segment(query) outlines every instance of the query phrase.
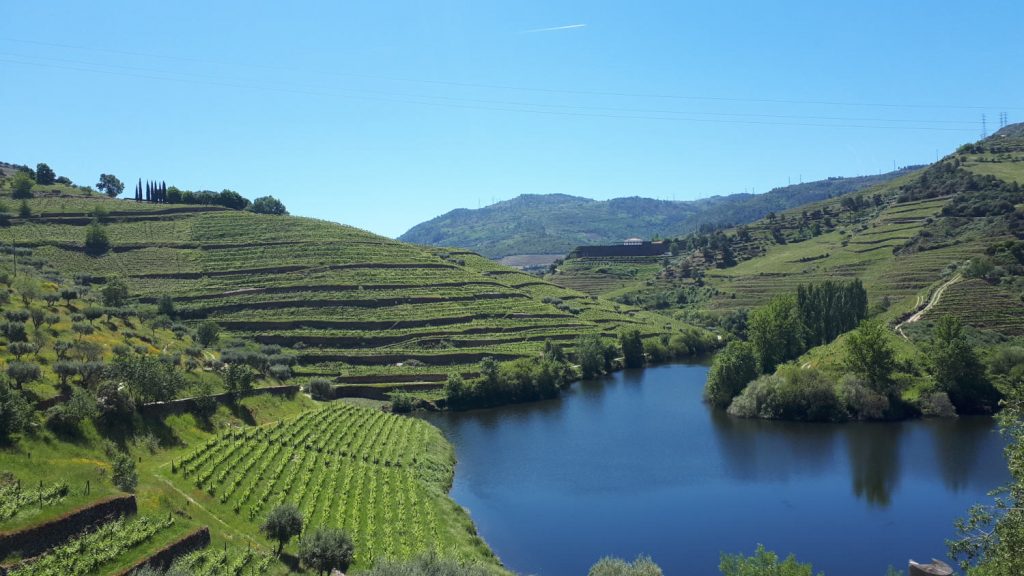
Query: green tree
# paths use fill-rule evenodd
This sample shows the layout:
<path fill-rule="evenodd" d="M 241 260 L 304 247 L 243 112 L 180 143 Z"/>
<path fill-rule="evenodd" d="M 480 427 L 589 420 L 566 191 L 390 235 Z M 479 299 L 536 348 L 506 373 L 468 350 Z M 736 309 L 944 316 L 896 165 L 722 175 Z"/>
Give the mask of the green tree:
<path fill-rule="evenodd" d="M 196 340 L 205 347 L 207 347 L 215 343 L 219 339 L 220 327 L 216 322 L 211 320 L 206 320 L 199 324 L 196 330 Z"/>
<path fill-rule="evenodd" d="M 354 559 L 354 547 L 352 541 L 343 530 L 331 528 L 317 530 L 302 537 L 299 542 L 298 556 L 302 563 L 319 574 L 323 574 L 335 569 L 345 571 Z"/>
<path fill-rule="evenodd" d="M 113 483 L 121 490 L 127 492 L 134 492 L 138 482 L 138 476 L 134 460 L 130 454 L 122 451 L 118 451 L 113 455 L 111 463 L 111 478 Z"/>
<path fill-rule="evenodd" d="M 741 554 L 732 555 L 722 554 L 719 568 L 722 576 L 812 576 L 813 569 L 811 564 L 800 564 L 793 555 L 789 555 L 785 560 L 781 561 L 775 553 L 766 550 L 763 545 L 758 545 L 754 555 L 747 557 Z M 824 576 L 820 572 L 818 576 Z"/>
<path fill-rule="evenodd" d="M 636 329 L 623 331 L 620 335 L 620 344 L 624 361 L 625 368 L 642 368 L 645 364 L 645 355 L 644 346 L 640 331 Z"/>
<path fill-rule="evenodd" d="M 110 307 L 118 307 L 123 306 L 127 303 L 129 292 L 127 284 L 120 277 L 113 277 L 105 284 L 101 291 L 101 295 L 104 305 Z"/>
<path fill-rule="evenodd" d="M 845 341 L 846 365 L 849 370 L 866 381 L 869 388 L 883 396 L 891 397 L 898 393 L 892 378 L 892 374 L 896 366 L 895 352 L 891 343 L 889 332 L 880 321 L 864 321 L 856 330 L 848 334 Z"/>
<path fill-rule="evenodd" d="M 19 171 L 12 177 L 10 187 L 11 185 L 12 198 L 16 200 L 32 198 L 32 188 L 35 183 L 29 175 L 23 172 Z"/>
<path fill-rule="evenodd" d="M 14 381 L 19 389 L 23 388 L 24 384 L 32 381 L 37 380 L 41 377 L 41 371 L 39 365 L 32 363 L 16 361 L 12 361 L 7 364 L 6 374 L 9 378 Z"/>
<path fill-rule="evenodd" d="M 288 214 L 284 204 L 279 200 L 272 196 L 263 196 L 265 197 L 256 198 L 253 202 L 251 208 L 253 212 L 261 214 L 284 215 Z"/>
<path fill-rule="evenodd" d="M 28 203 L 27 200 L 23 199 L 19 206 L 18 214 L 19 218 L 24 219 L 31 218 L 32 214 L 31 208 Z"/>
<path fill-rule="evenodd" d="M 704 394 L 706 400 L 717 408 L 727 408 L 734 397 L 740 393 L 744 387 L 758 376 L 756 359 L 753 348 L 749 343 L 738 341 L 731 341 L 725 349 L 716 355 L 709 373 L 708 379 L 705 385 Z"/>
<path fill-rule="evenodd" d="M 748 323 L 748 333 L 761 373 L 772 373 L 778 364 L 798 357 L 804 350 L 802 327 L 795 296 L 789 295 L 780 295 L 775 297 L 765 306 L 755 309 L 750 313 Z"/>
<path fill-rule="evenodd" d="M 22 274 L 17 277 L 13 283 L 14 290 L 19 293 L 23 303 L 26 306 L 30 305 L 34 300 L 39 299 L 42 293 L 42 288 L 39 280 L 26 274 Z"/>
<path fill-rule="evenodd" d="M 284 546 L 295 536 L 301 534 L 303 526 L 303 518 L 297 507 L 289 502 L 277 506 L 270 512 L 260 528 L 261 532 L 265 534 L 267 538 L 278 542 L 277 554 L 280 554 Z"/>
<path fill-rule="evenodd" d="M 314 378 L 307 384 L 307 390 L 313 399 L 320 400 L 330 399 L 332 396 L 332 385 L 331 381 L 325 378 Z"/>
<path fill-rule="evenodd" d="M 113 198 L 121 194 L 124 189 L 124 185 L 114 174 L 100 174 L 99 181 L 96 187 L 99 191 L 104 192 L 110 197 Z"/>
<path fill-rule="evenodd" d="M 160 295 L 157 305 L 157 313 L 174 319 L 177 314 L 173 300 L 170 295 Z"/>
<path fill-rule="evenodd" d="M 99 256 L 104 254 L 110 249 L 110 242 L 104 227 L 95 221 L 87 227 L 85 242 L 85 253 L 91 256 Z"/>
<path fill-rule="evenodd" d="M 999 395 L 985 373 L 985 368 L 970 345 L 960 320 L 952 316 L 947 315 L 940 318 L 936 324 L 928 350 L 928 355 L 934 376 L 940 389 L 946 392 L 959 413 L 966 414 L 994 412 L 998 405 Z"/>
<path fill-rule="evenodd" d="M 588 572 L 588 576 L 663 576 L 661 568 L 650 558 L 645 556 L 641 556 L 632 562 L 628 562 L 619 558 L 607 557 L 601 559 L 591 567 Z"/>
<path fill-rule="evenodd" d="M 244 364 L 236 362 L 228 365 L 223 372 L 224 385 L 227 390 L 234 393 L 247 391 L 252 389 L 257 376 L 257 373 L 251 368 Z"/>
<path fill-rule="evenodd" d="M 5 382 L 0 382 L 0 444 L 9 442 L 13 434 L 19 432 L 25 428 L 31 420 L 32 412 L 32 407 L 20 392 L 10 387 Z"/>
<path fill-rule="evenodd" d="M 56 179 L 56 173 L 45 163 L 38 163 L 36 170 L 36 182 L 41 185 L 51 185 L 55 183 Z"/>
<path fill-rule="evenodd" d="M 603 371 L 604 367 L 604 357 L 605 347 L 599 334 L 592 333 L 582 335 L 577 338 L 575 348 L 576 362 L 580 365 L 583 379 L 590 379 L 600 375 Z"/>

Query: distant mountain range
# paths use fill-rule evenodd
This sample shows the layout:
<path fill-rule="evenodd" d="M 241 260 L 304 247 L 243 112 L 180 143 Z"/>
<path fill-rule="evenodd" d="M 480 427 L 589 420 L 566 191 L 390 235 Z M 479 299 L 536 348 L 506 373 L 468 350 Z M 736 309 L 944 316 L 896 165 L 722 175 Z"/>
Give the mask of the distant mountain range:
<path fill-rule="evenodd" d="M 768 214 L 884 183 L 920 167 L 914 166 L 881 175 L 833 178 L 781 187 L 762 194 L 741 193 L 689 201 L 669 201 L 638 197 L 619 198 L 603 201 L 562 194 L 526 194 L 479 209 L 457 209 L 415 226 L 398 238 L 402 241 L 428 245 L 465 248 L 490 258 L 527 254 L 565 254 L 578 245 L 615 243 L 634 236 L 644 238 L 674 236 L 692 231 L 704 224 L 738 224 L 752 222 Z"/>

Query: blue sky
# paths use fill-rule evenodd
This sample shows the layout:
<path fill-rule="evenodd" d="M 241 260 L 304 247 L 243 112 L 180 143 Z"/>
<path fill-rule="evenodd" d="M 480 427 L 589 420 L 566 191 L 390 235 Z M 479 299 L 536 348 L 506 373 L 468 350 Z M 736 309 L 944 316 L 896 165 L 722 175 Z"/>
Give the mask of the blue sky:
<path fill-rule="evenodd" d="M 143 176 L 190 189 L 234 189 L 251 198 L 272 193 L 294 213 L 339 221 L 390 236 L 450 209 L 483 205 L 523 193 L 566 193 L 601 199 L 633 195 L 682 200 L 752 190 L 762 192 L 790 181 L 880 172 L 898 165 L 927 162 L 980 134 L 983 113 L 991 131 L 1004 111 L 1011 122 L 1024 120 L 1024 43 L 1019 39 L 1024 3 L 1016 1 L 974 3 L 918 0 L 838 2 L 495 2 L 338 2 L 40 2 L 7 2 L 0 28 L 0 161 L 33 164 L 44 161 L 79 183 L 94 184 L 100 172 L 112 172 L 128 183 Z"/>

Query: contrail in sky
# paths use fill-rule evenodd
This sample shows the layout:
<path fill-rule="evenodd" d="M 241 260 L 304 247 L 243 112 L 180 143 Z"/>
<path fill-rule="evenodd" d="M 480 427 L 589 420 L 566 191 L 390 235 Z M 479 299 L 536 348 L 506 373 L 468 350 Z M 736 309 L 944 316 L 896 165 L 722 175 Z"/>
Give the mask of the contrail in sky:
<path fill-rule="evenodd" d="M 581 28 L 586 27 L 586 24 L 572 24 L 568 25 L 553 27 L 526 30 L 522 33 L 530 33 L 547 32 Z"/>

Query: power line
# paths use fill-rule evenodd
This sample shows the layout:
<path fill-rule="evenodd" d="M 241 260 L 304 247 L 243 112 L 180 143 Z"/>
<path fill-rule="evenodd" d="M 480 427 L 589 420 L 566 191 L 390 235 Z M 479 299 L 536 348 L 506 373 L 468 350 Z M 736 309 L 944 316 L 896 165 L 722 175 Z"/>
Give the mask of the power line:
<path fill-rule="evenodd" d="M 774 98 L 747 98 L 701 95 L 691 95 L 655 93 L 634 93 L 618 91 L 584 90 L 518 86 L 446 80 L 408 78 L 346 72 L 332 70 L 317 73 L 323 75 L 329 75 L 365 78 L 401 82 L 492 89 L 558 94 L 705 101 L 763 103 L 867 107 L 900 108 L 981 110 L 994 108 L 1015 109 L 1024 109 L 1019 107 L 941 104 L 875 102 L 860 102 Z M 242 66 L 267 70 L 291 71 L 289 69 L 262 64 L 217 62 L 212 60 L 186 57 L 161 55 L 66 44 L 0 37 L 4 41 L 77 50 L 83 50 L 149 58 L 158 58 L 237 67 Z"/>
<path fill-rule="evenodd" d="M 580 117 L 591 117 L 615 119 L 654 120 L 752 125 L 798 126 L 809 127 L 962 132 L 970 129 L 932 126 L 900 126 L 853 124 L 839 124 L 815 122 L 782 122 L 751 120 L 732 120 L 721 118 L 687 118 L 676 116 L 660 116 L 656 114 L 705 114 L 700 112 L 639 111 L 629 115 L 630 109 L 610 109 L 626 112 L 628 114 L 614 114 L 557 110 L 531 109 L 543 107 L 569 108 L 598 110 L 603 108 L 560 105 L 521 103 L 465 99 L 441 96 L 417 95 L 400 95 L 392 97 L 361 96 L 316 90 L 265 86 L 217 80 L 193 79 L 154 75 L 164 72 L 144 73 L 125 72 L 100 68 L 101 64 L 81 63 L 87 67 L 24 61 L 0 58 L 0 62 L 24 65 L 156 80 L 220 86 L 250 90 L 256 89 L 315 96 L 423 105 L 440 107 Z M 835 118 L 839 122 L 892 122 L 892 120 L 878 120 Z M 443 102 L 413 100 L 408 98 L 447 100 Z M 482 102 L 488 105 L 475 105 L 456 103 L 461 102 Z M 741 114 L 723 114 L 727 116 L 744 116 Z M 350 89 L 341 89 L 345 91 L 359 91 Z M 508 106 L 521 106 L 516 109 Z"/>

